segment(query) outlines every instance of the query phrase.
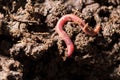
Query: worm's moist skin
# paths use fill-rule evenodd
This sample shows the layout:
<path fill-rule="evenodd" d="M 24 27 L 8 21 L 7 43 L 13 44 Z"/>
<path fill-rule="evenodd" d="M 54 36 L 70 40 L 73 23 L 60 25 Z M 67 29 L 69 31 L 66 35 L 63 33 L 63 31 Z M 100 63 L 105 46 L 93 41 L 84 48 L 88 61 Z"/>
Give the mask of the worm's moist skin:
<path fill-rule="evenodd" d="M 72 54 L 74 50 L 74 46 L 71 40 L 68 35 L 67 35 L 65 31 L 63 31 L 63 28 L 64 24 L 68 21 L 72 21 L 78 24 L 86 34 L 93 36 L 97 34 L 98 33 L 100 29 L 100 25 L 97 25 L 95 28 L 95 29 L 90 30 L 87 23 L 86 25 L 85 22 L 80 18 L 73 14 L 68 14 L 63 16 L 59 19 L 59 20 L 56 25 L 56 29 L 55 27 L 57 33 L 59 34 L 59 38 L 60 37 L 63 39 L 66 44 L 68 50 L 67 54 L 64 54 L 68 57 L 70 57 Z"/>

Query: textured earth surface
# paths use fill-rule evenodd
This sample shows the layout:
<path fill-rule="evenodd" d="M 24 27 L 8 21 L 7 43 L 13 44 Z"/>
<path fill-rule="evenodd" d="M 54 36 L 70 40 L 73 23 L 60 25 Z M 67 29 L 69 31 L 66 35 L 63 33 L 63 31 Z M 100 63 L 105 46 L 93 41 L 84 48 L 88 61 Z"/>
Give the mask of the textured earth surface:
<path fill-rule="evenodd" d="M 120 0 L 0 0 L 0 80 L 120 80 Z M 84 33 L 78 25 L 73 22 L 69 21 L 64 25 L 64 29 L 71 39 L 74 44 L 75 48 L 74 52 L 71 57 L 64 57 L 67 50 L 66 46 L 64 42 L 58 35 L 55 31 L 55 27 L 58 20 L 65 14 L 74 14 L 84 20 L 93 29 L 97 23 L 100 23 L 101 29 L 99 33 L 95 36 L 90 36 Z"/>

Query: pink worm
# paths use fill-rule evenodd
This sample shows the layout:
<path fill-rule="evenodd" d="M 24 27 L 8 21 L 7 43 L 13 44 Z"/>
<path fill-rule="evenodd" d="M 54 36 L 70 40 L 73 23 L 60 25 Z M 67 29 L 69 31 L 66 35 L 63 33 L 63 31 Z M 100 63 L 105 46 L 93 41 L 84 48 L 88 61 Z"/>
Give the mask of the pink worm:
<path fill-rule="evenodd" d="M 70 57 L 72 54 L 74 50 L 74 46 L 71 40 L 68 35 L 64 32 L 62 28 L 64 24 L 68 21 L 72 21 L 78 24 L 86 34 L 94 36 L 95 35 L 99 32 L 100 28 L 100 25 L 98 25 L 95 27 L 96 28 L 91 30 L 88 28 L 88 24 L 84 24 L 86 23 L 81 19 L 75 15 L 73 14 L 69 14 L 62 16 L 59 20 L 56 25 L 56 31 L 59 35 L 59 37 L 61 37 L 63 39 L 67 46 L 68 51 L 66 55 L 66 56 Z"/>

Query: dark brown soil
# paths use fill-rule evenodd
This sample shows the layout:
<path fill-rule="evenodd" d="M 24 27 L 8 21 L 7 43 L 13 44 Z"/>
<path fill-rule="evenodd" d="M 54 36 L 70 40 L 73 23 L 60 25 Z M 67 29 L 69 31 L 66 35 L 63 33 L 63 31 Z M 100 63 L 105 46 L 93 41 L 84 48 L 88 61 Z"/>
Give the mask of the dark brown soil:
<path fill-rule="evenodd" d="M 120 0 L 0 0 L 0 80 L 120 80 Z M 65 57 L 64 55 L 67 51 L 64 41 L 60 39 L 58 35 L 55 31 L 55 26 L 57 22 L 62 16 L 66 14 L 70 14 L 71 13 L 76 15 L 81 18 L 93 28 L 98 23 L 100 23 L 101 27 L 100 33 L 93 37 L 85 34 L 78 25 L 73 22 L 68 22 L 64 25 L 64 29 L 70 37 L 74 44 L 75 48 L 74 52 L 71 57 Z"/>

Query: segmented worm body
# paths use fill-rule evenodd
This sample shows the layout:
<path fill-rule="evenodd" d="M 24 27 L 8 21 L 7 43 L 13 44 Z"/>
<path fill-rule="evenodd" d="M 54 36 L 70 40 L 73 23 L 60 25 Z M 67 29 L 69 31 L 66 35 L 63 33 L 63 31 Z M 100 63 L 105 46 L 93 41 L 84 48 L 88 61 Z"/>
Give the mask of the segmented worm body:
<path fill-rule="evenodd" d="M 56 25 L 56 31 L 59 35 L 59 37 L 61 37 L 64 41 L 66 45 L 68 50 L 67 54 L 64 54 L 69 57 L 70 56 L 71 56 L 74 50 L 74 46 L 71 40 L 64 30 L 63 29 L 64 24 L 68 21 L 72 21 L 78 24 L 86 34 L 94 36 L 95 35 L 98 33 L 100 29 L 100 25 L 98 25 L 94 28 L 96 29 L 89 29 L 88 24 L 84 24 L 86 23 L 80 18 L 73 14 L 69 14 L 62 16 L 59 20 Z"/>

